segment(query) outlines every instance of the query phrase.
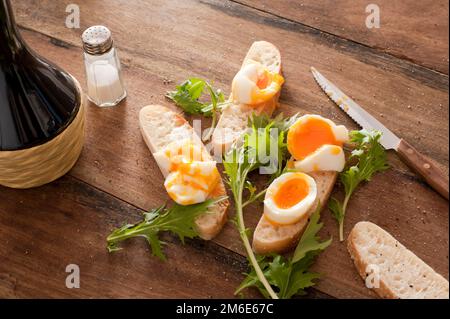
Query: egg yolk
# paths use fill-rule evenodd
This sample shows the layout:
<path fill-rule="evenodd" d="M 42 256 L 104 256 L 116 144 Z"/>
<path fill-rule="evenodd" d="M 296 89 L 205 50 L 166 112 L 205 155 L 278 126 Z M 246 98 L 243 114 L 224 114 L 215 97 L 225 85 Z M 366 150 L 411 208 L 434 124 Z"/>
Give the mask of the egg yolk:
<path fill-rule="evenodd" d="M 183 185 L 188 185 L 195 189 L 196 189 L 208 192 L 217 183 L 219 176 L 217 169 L 215 168 L 210 175 L 205 175 L 200 168 L 193 168 L 193 165 L 190 163 L 180 163 L 176 165 L 174 171 L 178 172 L 183 176 L 188 176 L 191 178 L 185 178 L 182 182 Z"/>
<path fill-rule="evenodd" d="M 168 147 L 168 148 L 165 152 L 166 157 L 170 158 L 172 162 L 176 162 L 180 160 L 181 159 L 185 159 L 190 162 L 195 161 L 202 161 L 203 159 L 203 155 L 201 149 L 191 143 L 186 144 L 188 145 L 177 145 L 174 147 Z"/>
<path fill-rule="evenodd" d="M 210 172 L 205 172 L 199 167 L 195 167 L 192 162 L 180 162 L 172 165 L 173 171 L 178 172 L 177 177 L 172 180 L 165 185 L 168 191 L 169 196 L 175 201 L 183 205 L 190 205 L 196 203 L 198 203 L 191 198 L 190 200 L 186 200 L 182 203 L 179 202 L 179 195 L 186 196 L 193 195 L 193 192 L 200 192 L 206 195 L 211 193 L 211 192 L 217 185 L 220 179 L 220 175 L 216 167 Z M 179 185 L 183 187 L 183 191 L 181 193 L 177 193 L 169 191 L 174 185 Z"/>
<path fill-rule="evenodd" d="M 251 97 L 252 101 L 259 103 L 263 102 L 268 100 L 274 96 L 280 91 L 282 86 L 284 82 L 284 78 L 280 75 L 275 73 L 273 74 L 266 70 L 265 70 L 263 75 L 257 80 L 256 84 L 257 90 L 255 90 L 251 93 Z"/>
<path fill-rule="evenodd" d="M 306 121 L 295 124 L 289 129 L 287 140 L 288 148 L 289 152 L 293 155 L 296 160 L 302 160 L 315 151 L 323 145 L 334 145 L 342 147 L 342 142 L 336 140 L 331 126 L 326 122 L 320 119 L 315 118 L 311 118 Z"/>
<path fill-rule="evenodd" d="M 274 196 L 274 202 L 279 208 L 283 209 L 287 209 L 292 207 L 304 199 L 309 193 L 309 186 L 307 182 L 302 178 L 296 178 L 287 181 L 280 187 Z"/>
<path fill-rule="evenodd" d="M 264 73 L 260 78 L 259 78 L 256 84 L 259 89 L 263 89 L 267 87 L 268 86 L 270 81 L 269 74 L 266 69 Z"/>
<path fill-rule="evenodd" d="M 340 148 L 342 147 L 336 146 L 331 149 L 331 154 L 334 155 L 338 155 L 340 154 L 342 149 Z"/>
<path fill-rule="evenodd" d="M 173 200 L 182 205 L 187 205 L 199 203 L 199 199 L 205 198 L 215 189 L 220 180 L 220 176 L 216 166 L 206 165 L 202 165 L 205 159 L 202 149 L 191 142 L 183 143 L 175 142 L 167 146 L 164 155 L 168 158 L 170 165 L 168 168 L 170 174 L 166 177 L 165 186 L 169 195 Z"/>

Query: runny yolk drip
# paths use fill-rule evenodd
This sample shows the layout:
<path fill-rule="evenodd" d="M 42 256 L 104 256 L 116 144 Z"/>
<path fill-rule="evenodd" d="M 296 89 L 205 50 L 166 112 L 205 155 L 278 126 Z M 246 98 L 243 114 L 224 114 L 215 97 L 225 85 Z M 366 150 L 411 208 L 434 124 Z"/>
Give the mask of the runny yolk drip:
<path fill-rule="evenodd" d="M 265 71 L 262 77 L 258 79 L 258 80 L 256 84 L 259 89 L 265 89 L 270 84 L 270 80 L 269 75 L 267 71 Z"/>
<path fill-rule="evenodd" d="M 304 199 L 308 195 L 309 191 L 309 186 L 307 182 L 302 178 L 295 178 L 285 182 L 278 190 L 274 196 L 274 202 L 279 208 L 283 209 L 287 209 L 295 205 Z"/>
<path fill-rule="evenodd" d="M 214 162 L 205 163 L 201 147 L 189 143 L 184 145 L 174 144 L 168 146 L 165 152 L 165 155 L 169 161 L 168 175 L 164 184 L 169 195 L 174 201 L 181 205 L 189 205 L 198 203 L 208 197 L 215 189 L 220 180 L 220 176 L 218 171 Z"/>
<path fill-rule="evenodd" d="M 284 82 L 284 78 L 279 74 L 275 73 L 273 74 L 266 70 L 265 70 L 262 76 L 258 78 L 255 89 L 252 90 L 251 95 L 251 101 L 255 104 L 261 103 L 267 101 L 275 96 L 281 89 L 281 87 Z"/>
<path fill-rule="evenodd" d="M 339 155 L 341 152 L 341 147 L 337 146 L 334 146 L 331 150 L 331 154 L 334 155 Z"/>
<path fill-rule="evenodd" d="M 208 192 L 214 187 L 215 187 L 219 178 L 218 172 L 216 169 L 209 175 L 203 175 L 201 169 L 192 167 L 192 163 L 178 162 L 180 163 L 172 164 L 173 171 L 179 172 L 181 176 L 183 176 L 186 178 L 177 181 L 183 185 L 192 187 L 194 189 L 203 191 Z"/>
<path fill-rule="evenodd" d="M 336 140 L 331 126 L 326 122 L 320 119 L 315 118 L 311 118 L 306 121 L 298 123 L 290 128 L 287 139 L 288 148 L 289 152 L 293 155 L 296 160 L 302 160 L 315 151 L 323 145 L 336 145 L 342 147 L 342 143 Z"/>
<path fill-rule="evenodd" d="M 166 157 L 171 158 L 186 158 L 188 162 L 197 161 L 202 161 L 203 157 L 201 152 L 202 151 L 197 148 L 191 143 L 187 144 L 189 145 L 182 145 L 177 148 L 170 148 L 165 151 L 165 153 Z"/>

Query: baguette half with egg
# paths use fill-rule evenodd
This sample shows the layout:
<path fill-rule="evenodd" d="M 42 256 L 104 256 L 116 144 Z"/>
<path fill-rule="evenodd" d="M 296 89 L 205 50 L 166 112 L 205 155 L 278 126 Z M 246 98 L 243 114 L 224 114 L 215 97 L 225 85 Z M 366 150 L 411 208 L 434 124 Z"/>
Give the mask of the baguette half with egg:
<path fill-rule="evenodd" d="M 333 171 L 326 171 L 322 172 L 314 172 L 307 174 L 315 180 L 317 188 L 317 196 L 315 204 L 313 205 L 301 220 L 293 224 L 287 225 L 278 225 L 267 219 L 264 213 L 262 216 L 254 232 L 252 247 L 255 253 L 259 254 L 278 253 L 282 253 L 293 249 L 297 244 L 302 233 L 308 224 L 309 218 L 316 209 L 319 204 L 323 207 L 328 200 L 337 179 L 338 173 Z"/>
<path fill-rule="evenodd" d="M 208 161 L 213 161 L 213 159 L 200 139 L 186 120 L 179 114 L 166 107 L 158 105 L 150 105 L 141 109 L 139 116 L 140 129 L 143 137 L 152 154 L 164 149 L 168 145 L 173 142 L 179 141 L 189 137 L 192 143 L 201 148 L 201 154 L 202 158 Z M 201 238 L 207 240 L 211 240 L 220 232 L 227 220 L 227 209 L 229 204 L 229 200 L 224 200 L 210 207 L 207 213 L 200 215 L 195 221 L 198 233 Z M 208 196 L 212 199 L 226 195 L 226 189 L 221 178 L 217 185 Z M 167 173 L 160 166 L 162 174 L 166 177 Z"/>
<path fill-rule="evenodd" d="M 248 127 L 248 119 L 253 113 L 257 115 L 264 113 L 271 116 L 278 104 L 280 93 L 279 91 L 274 97 L 262 103 L 256 105 L 236 104 L 232 103 L 223 109 L 222 113 L 212 137 L 212 144 L 215 150 L 221 150 L 225 153 L 237 139 L 245 132 Z M 259 63 L 269 71 L 273 73 L 281 74 L 281 55 L 277 47 L 270 43 L 265 41 L 256 41 L 251 46 L 243 62 L 241 68 L 255 61 Z M 230 95 L 229 101 L 233 101 L 233 96 Z"/>
<path fill-rule="evenodd" d="M 302 233 L 306 227 L 311 214 L 318 209 L 322 209 L 326 204 L 334 186 L 338 175 L 345 167 L 346 161 L 343 146 L 348 140 L 349 136 L 347 128 L 319 115 L 305 114 L 297 119 L 291 126 L 287 134 L 287 148 L 292 157 L 287 165 L 291 170 L 296 171 L 283 174 L 272 182 L 265 195 L 264 206 L 264 212 L 255 230 L 253 238 L 253 248 L 255 252 L 260 254 L 275 253 L 282 253 L 296 246 Z"/>
<path fill-rule="evenodd" d="M 399 242 L 387 232 L 378 226 L 370 222 L 359 222 L 353 228 L 348 238 L 348 250 L 361 277 L 365 280 L 372 272 L 376 271 L 378 278 L 378 284 L 372 283 L 374 291 L 382 298 L 393 299 L 449 299 L 449 283 L 444 277 L 437 273 L 423 261 Z"/>

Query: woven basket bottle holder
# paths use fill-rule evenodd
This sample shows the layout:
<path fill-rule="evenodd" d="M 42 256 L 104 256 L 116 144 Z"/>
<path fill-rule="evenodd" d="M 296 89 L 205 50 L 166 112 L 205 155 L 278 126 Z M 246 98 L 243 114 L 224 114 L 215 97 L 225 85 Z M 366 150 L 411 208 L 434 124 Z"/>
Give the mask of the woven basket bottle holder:
<path fill-rule="evenodd" d="M 12 151 L 0 151 L 0 185 L 9 187 L 22 189 L 36 187 L 46 184 L 55 180 L 67 173 L 74 165 L 79 157 L 84 143 L 85 113 L 85 99 L 78 81 L 74 79 L 80 95 L 81 104 L 79 108 L 78 113 L 69 126 L 62 132 L 54 138 L 44 144 L 27 149 Z"/>

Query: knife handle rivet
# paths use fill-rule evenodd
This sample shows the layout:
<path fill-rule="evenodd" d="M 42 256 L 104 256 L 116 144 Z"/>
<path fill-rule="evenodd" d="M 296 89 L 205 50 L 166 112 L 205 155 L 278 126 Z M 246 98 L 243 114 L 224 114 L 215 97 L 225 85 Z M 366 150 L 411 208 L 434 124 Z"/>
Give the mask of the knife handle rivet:
<path fill-rule="evenodd" d="M 428 163 L 426 163 L 422 166 L 426 169 L 430 169 L 431 167 L 432 166 Z"/>
<path fill-rule="evenodd" d="M 408 155 L 409 154 L 413 154 L 414 152 L 414 150 L 410 148 L 407 150 Z"/>

